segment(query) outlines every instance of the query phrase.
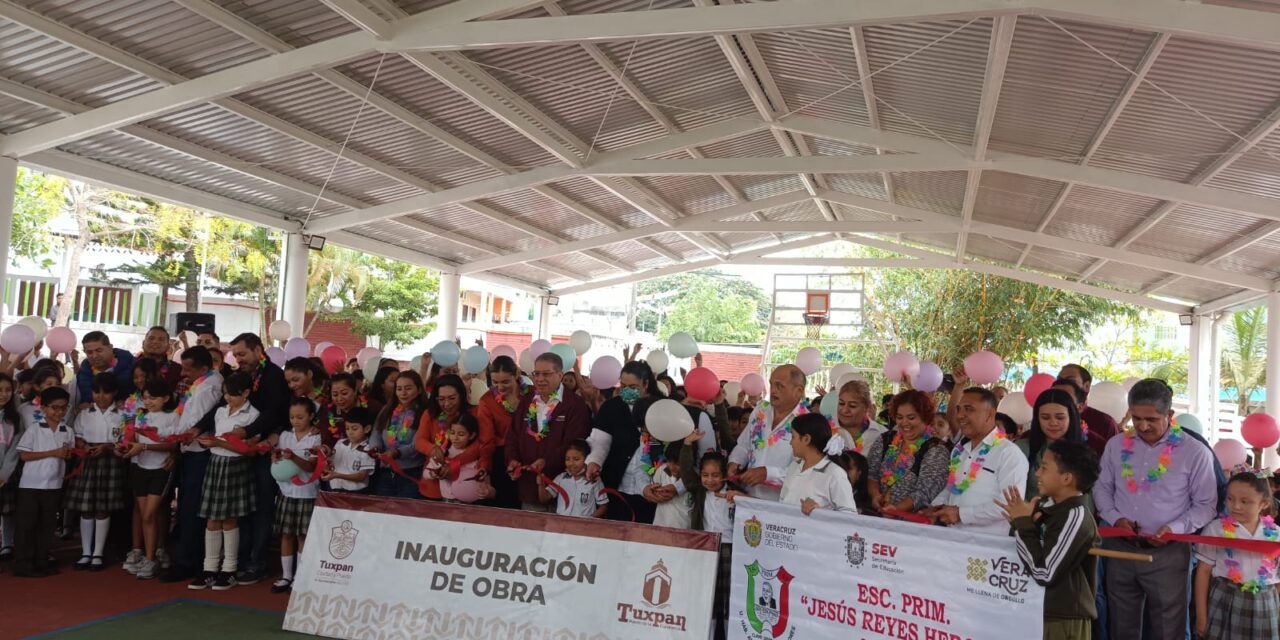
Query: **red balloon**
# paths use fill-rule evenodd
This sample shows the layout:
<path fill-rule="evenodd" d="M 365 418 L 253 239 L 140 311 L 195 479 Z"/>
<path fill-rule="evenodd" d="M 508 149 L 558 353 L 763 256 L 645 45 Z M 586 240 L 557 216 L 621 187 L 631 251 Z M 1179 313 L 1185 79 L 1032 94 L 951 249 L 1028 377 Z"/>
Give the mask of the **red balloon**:
<path fill-rule="evenodd" d="M 1241 434 L 1244 439 L 1251 447 L 1265 449 L 1275 446 L 1280 439 L 1280 425 L 1274 417 L 1264 413 L 1255 413 L 1247 416 L 1242 423 Z"/>
<path fill-rule="evenodd" d="M 684 386 L 688 396 L 701 401 L 708 402 L 714 399 L 720 390 L 719 380 L 715 373 L 704 367 L 699 367 L 688 372 L 684 379 Z"/>
<path fill-rule="evenodd" d="M 331 345 L 321 352 L 320 357 L 327 371 L 331 375 L 343 370 L 347 360 L 347 355 L 344 349 L 336 345 Z"/>
<path fill-rule="evenodd" d="M 1043 373 L 1039 373 L 1030 377 L 1027 381 L 1024 387 L 1024 396 L 1028 403 L 1033 407 L 1040 394 L 1051 388 L 1056 380 L 1054 376 Z"/>

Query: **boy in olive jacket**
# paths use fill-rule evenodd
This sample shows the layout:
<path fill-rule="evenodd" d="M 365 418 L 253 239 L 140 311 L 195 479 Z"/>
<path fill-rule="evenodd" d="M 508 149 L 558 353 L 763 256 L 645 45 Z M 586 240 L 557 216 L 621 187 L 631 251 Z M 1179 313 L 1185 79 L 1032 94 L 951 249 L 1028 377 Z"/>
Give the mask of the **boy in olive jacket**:
<path fill-rule="evenodd" d="M 1013 525 L 1017 550 L 1032 578 L 1045 588 L 1044 640 L 1088 640 L 1091 632 L 1091 622 L 1097 615 L 1095 603 L 1096 558 L 1088 553 L 1098 542 L 1097 526 L 1086 498 L 1100 472 L 1096 456 L 1084 443 L 1061 439 L 1050 445 L 1036 474 L 1041 496 L 1024 502 L 1019 487 L 1008 487 L 1005 493 L 1006 503 L 1000 504 Z"/>

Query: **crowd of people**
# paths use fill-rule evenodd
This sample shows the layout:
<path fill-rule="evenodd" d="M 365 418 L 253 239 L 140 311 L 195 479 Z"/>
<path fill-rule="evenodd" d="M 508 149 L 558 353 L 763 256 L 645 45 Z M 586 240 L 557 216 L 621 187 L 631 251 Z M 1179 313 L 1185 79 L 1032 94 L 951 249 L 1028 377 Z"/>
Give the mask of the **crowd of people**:
<path fill-rule="evenodd" d="M 1275 479 L 1248 468 L 1224 473 L 1204 438 L 1172 421 L 1172 390 L 1161 380 L 1142 380 L 1129 391 L 1129 413 L 1119 422 L 1086 404 L 1092 376 L 1080 365 L 1065 366 L 1052 388 L 1036 397 L 1031 422 L 1022 426 L 997 411 L 1003 390 L 970 385 L 961 367 L 937 394 L 908 389 L 882 399 L 879 413 L 867 383 L 855 378 L 830 391 L 839 399 L 831 417 L 820 414 L 821 397 L 806 398 L 806 374 L 791 364 L 772 370 L 766 397 L 719 395 L 708 403 L 687 397 L 674 379 L 627 352 L 618 387 L 602 390 L 553 352 L 539 355 L 528 372 L 500 355 L 481 373 L 465 374 L 425 359 L 419 372 L 385 359 L 368 380 L 355 363 L 332 375 L 316 358 L 294 358 L 277 367 L 257 334 L 239 334 L 226 347 L 209 331 L 171 360 L 175 344 L 163 327 L 153 327 L 137 356 L 114 346 L 101 331 L 85 334 L 74 380 L 64 380 L 64 365 L 47 358 L 0 376 L 0 558 L 11 558 L 13 575 L 39 577 L 58 573 L 50 551 L 59 529 L 78 523 L 82 554 L 73 569 L 101 572 L 109 565 L 106 546 L 113 523 L 128 525 L 131 539 L 121 567 L 139 578 L 186 583 L 189 589 L 225 590 L 265 579 L 277 541 L 282 572 L 271 591 L 288 593 L 319 491 L 352 492 L 395 498 L 436 500 L 720 532 L 722 544 L 714 613 L 720 638 L 727 620 L 734 500 L 741 496 L 794 504 L 806 515 L 819 508 L 911 520 L 1013 538 L 1030 576 L 1046 587 L 1044 638 L 1136 640 L 1199 637 L 1236 640 L 1280 638 L 1280 580 L 1275 555 L 1169 540 L 1170 533 L 1277 541 Z M 648 433 L 647 412 L 668 397 L 681 402 L 696 428 L 685 438 L 663 443 Z M 1103 549 L 1151 556 L 1151 563 L 1097 558 L 1100 525 L 1129 532 L 1100 540 Z"/>

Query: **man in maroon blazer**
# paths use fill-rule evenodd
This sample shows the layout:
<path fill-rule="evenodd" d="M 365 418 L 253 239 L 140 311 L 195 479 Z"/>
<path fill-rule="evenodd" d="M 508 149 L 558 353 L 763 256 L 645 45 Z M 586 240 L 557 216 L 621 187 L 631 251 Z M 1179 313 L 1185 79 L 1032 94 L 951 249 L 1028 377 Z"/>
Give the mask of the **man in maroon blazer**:
<path fill-rule="evenodd" d="M 519 467 L 530 465 L 534 470 L 518 473 L 517 488 L 523 511 L 554 511 L 554 505 L 544 505 L 538 500 L 537 471 L 552 479 L 564 470 L 564 458 L 568 444 L 577 439 L 586 439 L 591 431 L 591 416 L 588 406 L 574 394 L 565 390 L 562 384 L 563 365 L 559 356 L 551 352 L 537 356 L 532 373 L 534 392 L 523 400 L 514 415 L 513 424 L 508 433 L 505 448 L 508 471 L 515 478 Z"/>

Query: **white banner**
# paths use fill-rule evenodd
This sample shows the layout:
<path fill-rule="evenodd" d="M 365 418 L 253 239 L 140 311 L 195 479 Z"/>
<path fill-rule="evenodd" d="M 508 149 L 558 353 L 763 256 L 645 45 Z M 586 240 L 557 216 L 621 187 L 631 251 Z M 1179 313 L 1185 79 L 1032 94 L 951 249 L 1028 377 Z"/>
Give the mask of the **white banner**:
<path fill-rule="evenodd" d="M 323 493 L 315 509 L 284 622 L 284 629 L 337 638 L 508 639 L 703 638 L 709 627 L 719 540 L 715 534 L 496 509 Z"/>
<path fill-rule="evenodd" d="M 1017 556 L 1013 539 L 823 510 L 806 517 L 794 506 L 739 498 L 736 509 L 729 629 L 729 638 L 751 640 L 841 638 L 912 640 L 979 640 L 989 638 L 1041 638 L 1044 590 L 1031 579 Z"/>

